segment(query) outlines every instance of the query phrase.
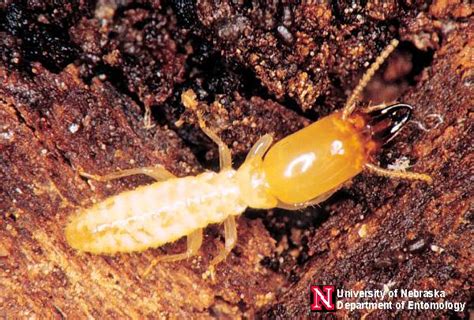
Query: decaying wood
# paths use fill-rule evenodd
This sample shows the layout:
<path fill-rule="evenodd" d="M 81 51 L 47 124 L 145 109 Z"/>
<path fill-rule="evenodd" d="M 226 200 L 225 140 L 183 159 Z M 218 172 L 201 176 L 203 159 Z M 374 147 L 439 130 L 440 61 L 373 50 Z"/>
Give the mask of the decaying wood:
<path fill-rule="evenodd" d="M 72 66 L 57 76 L 38 66 L 35 70 L 34 81 L 1 68 L 2 90 L 2 221 L 1 261 L 2 265 L 2 311 L 6 314 L 47 316 L 60 310 L 70 315 L 113 316 L 165 315 L 224 313 L 233 314 L 239 301 L 245 301 L 254 308 L 271 299 L 283 278 L 260 266 L 259 261 L 271 253 L 274 243 L 259 221 L 240 220 L 238 258 L 230 258 L 223 267 L 216 286 L 203 277 L 212 253 L 218 249 L 215 228 L 207 235 L 202 256 L 185 263 L 159 265 L 149 278 L 143 278 L 142 273 L 156 254 L 162 254 L 162 250 L 151 250 L 144 254 L 120 255 L 109 257 L 79 254 L 67 246 L 63 233 L 68 217 L 76 208 L 147 181 L 139 178 L 125 179 L 121 182 L 101 183 L 87 182 L 78 176 L 77 170 L 102 173 L 121 168 L 161 163 L 179 175 L 188 175 L 199 168 L 192 154 L 176 140 L 176 135 L 172 131 L 158 127 L 148 131 L 144 129 L 135 104 L 118 96 L 114 90 L 98 82 L 86 87 L 77 77 Z M 184 250 L 181 243 L 173 250 Z"/>
<path fill-rule="evenodd" d="M 472 103 L 474 99 L 472 87 L 472 50 L 474 43 L 473 35 L 460 31 L 450 35 L 443 46 L 436 53 L 432 66 L 424 71 L 421 81 L 400 99 L 416 107 L 416 118 L 427 124 L 432 115 L 440 116 L 443 123 L 437 122 L 426 133 L 416 122 L 399 137 L 395 145 L 387 149 L 381 157 L 385 163 L 394 163 L 395 159 L 405 156 L 413 160 L 410 170 L 430 173 L 435 181 L 431 186 L 416 182 L 412 183 L 393 181 L 364 174 L 356 179 L 350 189 L 351 197 L 328 205 L 332 212 L 331 216 L 311 237 L 309 247 L 311 259 L 302 269 L 301 278 L 283 295 L 279 297 L 279 302 L 262 314 L 270 318 L 279 317 L 302 316 L 308 313 L 308 289 L 311 284 L 333 284 L 337 287 L 354 290 L 391 288 L 446 291 L 446 301 L 470 303 L 472 296 L 473 252 L 472 213 L 472 171 L 474 164 L 472 141 L 473 135 Z M 454 311 L 438 310 L 414 310 L 399 312 L 379 310 L 367 311 L 338 311 L 338 315 L 352 318 L 381 319 L 397 316 L 432 319 L 441 316 L 456 315 Z"/>
<path fill-rule="evenodd" d="M 92 318 L 291 317 L 309 314 L 309 285 L 325 283 L 352 289 L 382 289 L 386 284 L 409 289 L 445 289 L 449 300 L 465 302 L 472 301 L 472 165 L 473 37 L 472 8 L 456 1 L 434 1 L 430 6 L 386 1 L 386 7 L 370 0 L 364 8 L 343 3 L 288 6 L 276 4 L 263 7 L 255 2 L 251 8 L 225 0 L 217 7 L 205 0 L 196 5 L 187 2 L 125 1 L 71 2 L 58 8 L 40 1 L 29 6 L 20 2 L 0 5 L 0 316 L 8 318 Z M 386 42 L 397 35 L 405 43 L 367 90 L 367 100 L 397 99 L 415 106 L 414 121 L 383 152 L 379 159 L 385 167 L 407 156 L 412 170 L 431 174 L 435 182 L 430 186 L 417 182 L 391 181 L 364 173 L 326 203 L 299 213 L 278 211 L 250 211 L 238 219 L 239 245 L 219 268 L 216 284 L 205 277 L 208 264 L 222 244 L 222 228 L 209 226 L 200 256 L 183 262 L 159 264 L 147 279 L 141 275 L 155 255 L 184 250 L 184 241 L 142 253 L 99 256 L 75 252 L 65 242 L 63 231 L 70 215 L 78 208 L 151 181 L 141 175 L 101 184 L 79 177 L 78 170 L 101 174 L 124 168 L 161 164 L 179 176 L 198 173 L 207 168 L 216 169 L 217 150 L 197 128 L 194 114 L 181 106 L 179 94 L 190 87 L 197 92 L 208 121 L 230 146 L 238 164 L 254 142 L 264 133 L 273 132 L 277 140 L 341 106 L 367 61 L 374 58 Z M 455 313 L 441 310 L 424 312 L 339 312 L 338 316 L 377 318 L 392 317 L 447 317 Z M 152 106 L 155 127 L 143 128 L 143 110 Z M 416 52 L 423 58 L 422 66 L 412 65 L 408 56 Z"/>

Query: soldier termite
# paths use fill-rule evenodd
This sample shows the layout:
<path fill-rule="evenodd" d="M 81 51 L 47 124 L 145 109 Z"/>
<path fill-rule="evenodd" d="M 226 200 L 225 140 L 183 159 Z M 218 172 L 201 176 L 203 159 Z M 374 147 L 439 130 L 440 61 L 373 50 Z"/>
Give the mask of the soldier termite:
<path fill-rule="evenodd" d="M 235 217 L 243 213 L 247 207 L 266 209 L 277 207 L 292 210 L 296 210 L 319 203 L 329 197 L 345 183 L 365 169 L 383 176 L 431 182 L 431 178 L 424 174 L 387 170 L 371 164 L 374 155 L 382 145 L 393 138 L 409 119 L 412 108 L 407 104 L 380 105 L 367 108 L 364 112 L 353 112 L 362 91 L 376 71 L 398 44 L 398 40 L 393 40 L 370 67 L 357 86 L 343 108 L 288 136 L 272 146 L 272 136 L 268 134 L 261 137 L 249 152 L 243 165 L 236 171 L 231 166 L 231 155 L 229 149 L 215 133 L 205 125 L 201 115 L 197 113 L 200 127 L 208 137 L 218 145 L 220 158 L 220 173 L 207 172 L 194 176 L 178 178 L 162 167 L 149 167 L 124 170 L 104 176 L 81 173 L 86 177 L 102 181 L 138 174 L 144 174 L 156 179 L 155 183 L 113 196 L 86 209 L 79 210 L 66 227 L 66 239 L 73 248 L 97 254 L 110 254 L 121 252 L 141 251 L 175 241 L 183 236 L 187 236 L 187 250 L 179 254 L 159 256 L 152 263 L 145 274 L 158 262 L 178 261 L 195 255 L 201 246 L 203 237 L 203 228 L 212 223 L 224 223 L 225 235 L 225 247 L 210 263 L 211 273 L 217 264 L 225 259 L 236 243 L 237 237 Z M 189 108 L 197 105 L 196 96 L 191 89 L 182 94 L 182 103 Z"/>

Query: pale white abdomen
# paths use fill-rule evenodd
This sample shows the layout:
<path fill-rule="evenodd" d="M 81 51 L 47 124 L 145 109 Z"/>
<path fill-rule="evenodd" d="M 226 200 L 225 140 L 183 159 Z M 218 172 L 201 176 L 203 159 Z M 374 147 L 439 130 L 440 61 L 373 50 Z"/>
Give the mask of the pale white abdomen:
<path fill-rule="evenodd" d="M 176 240 L 188 234 L 197 229 L 206 227 L 209 223 L 218 223 L 224 221 L 228 216 L 240 214 L 245 210 L 246 206 L 241 199 L 240 189 L 235 177 L 235 170 L 226 170 L 219 173 L 208 172 L 192 177 L 177 178 L 140 187 L 109 198 L 87 209 L 80 210 L 73 218 L 66 228 L 66 237 L 69 244 L 79 250 L 95 253 L 107 253 L 141 251 L 151 247 L 157 247 Z"/>

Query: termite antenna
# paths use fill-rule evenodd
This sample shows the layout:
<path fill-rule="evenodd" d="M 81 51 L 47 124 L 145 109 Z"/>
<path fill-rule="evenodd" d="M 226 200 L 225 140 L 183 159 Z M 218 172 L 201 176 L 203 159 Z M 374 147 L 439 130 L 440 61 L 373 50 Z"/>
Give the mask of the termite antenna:
<path fill-rule="evenodd" d="M 383 176 L 389 178 L 394 178 L 410 180 L 416 180 L 423 181 L 429 184 L 432 184 L 433 180 L 429 175 L 421 173 L 392 170 L 385 169 L 375 165 L 368 163 L 364 165 L 366 169 L 378 175 Z"/>
<path fill-rule="evenodd" d="M 362 92 L 375 73 L 381 66 L 385 61 L 389 55 L 393 52 L 399 43 L 398 39 L 393 39 L 387 47 L 386 47 L 372 64 L 363 76 L 349 98 L 347 100 L 343 110 L 342 118 L 346 119 L 354 110 Z"/>

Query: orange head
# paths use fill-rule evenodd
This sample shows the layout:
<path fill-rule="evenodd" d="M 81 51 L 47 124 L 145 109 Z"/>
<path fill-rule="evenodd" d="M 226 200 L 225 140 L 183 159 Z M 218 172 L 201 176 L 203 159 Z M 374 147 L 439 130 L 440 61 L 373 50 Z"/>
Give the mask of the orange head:
<path fill-rule="evenodd" d="M 368 114 L 356 113 L 344 120 L 341 112 L 336 112 L 289 136 L 279 141 L 268 151 L 263 160 L 262 168 L 268 183 L 268 191 L 282 203 L 291 204 L 303 203 L 330 194 L 363 170 L 364 165 L 371 161 L 373 155 L 383 144 L 391 140 L 400 130 L 408 120 L 411 112 L 411 107 L 403 104 L 396 104 Z"/>

